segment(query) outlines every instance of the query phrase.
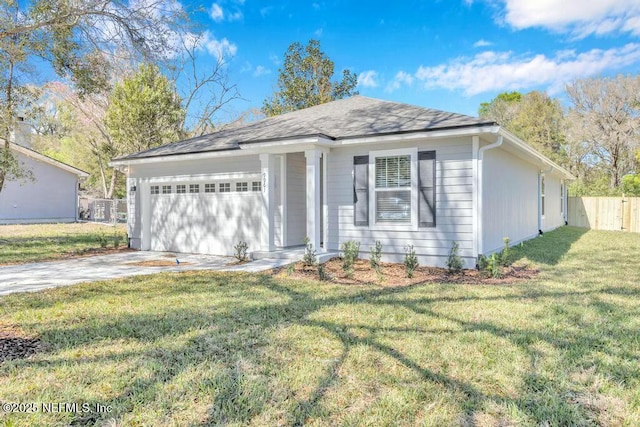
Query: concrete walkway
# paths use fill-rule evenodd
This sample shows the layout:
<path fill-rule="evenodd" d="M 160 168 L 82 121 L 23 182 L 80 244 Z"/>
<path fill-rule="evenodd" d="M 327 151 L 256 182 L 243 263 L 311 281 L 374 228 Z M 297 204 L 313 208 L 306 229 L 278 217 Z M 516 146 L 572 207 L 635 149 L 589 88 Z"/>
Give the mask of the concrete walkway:
<path fill-rule="evenodd" d="M 113 254 L 93 256 L 55 261 L 5 266 L 0 266 L 0 296 L 18 292 L 30 292 L 54 287 L 70 285 L 83 282 L 90 282 L 139 275 L 171 271 L 208 270 L 258 272 L 267 270 L 285 265 L 293 261 L 282 259 L 262 259 L 241 265 L 229 266 L 235 259 L 228 257 L 194 254 L 177 254 L 180 264 L 175 263 L 176 257 L 170 253 L 142 251 L 131 251 Z M 171 266 L 141 266 L 135 264 L 155 261 L 170 262 Z"/>

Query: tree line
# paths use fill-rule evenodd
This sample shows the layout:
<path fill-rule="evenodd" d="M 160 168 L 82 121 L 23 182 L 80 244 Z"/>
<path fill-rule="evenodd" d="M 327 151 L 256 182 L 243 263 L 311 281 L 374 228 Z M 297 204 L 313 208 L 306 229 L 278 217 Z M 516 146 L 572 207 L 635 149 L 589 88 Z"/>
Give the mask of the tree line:
<path fill-rule="evenodd" d="M 565 87 L 569 105 L 565 109 L 559 101 L 542 92 L 534 91 L 528 93 L 512 92 L 499 93 L 492 101 L 480 104 L 479 116 L 493 120 L 572 173 L 577 179 L 569 185 L 569 194 L 575 196 L 640 195 L 640 76 L 620 75 L 614 77 L 589 78 L 574 81 Z"/>
<path fill-rule="evenodd" d="M 204 36 L 189 20 L 189 13 L 176 1 L 123 3 L 110 0 L 79 2 L 68 0 L 33 0 L 28 2 L 0 1 L 0 192 L 6 181 L 29 179 L 29 173 L 11 152 L 9 143 L 18 115 L 26 116 L 34 125 L 34 148 L 50 156 L 89 172 L 91 176 L 84 186 L 90 194 L 107 198 L 124 197 L 124 174 L 107 166 L 112 158 L 210 132 L 222 125 L 215 122 L 218 112 L 240 95 L 235 84 L 231 83 L 224 58 L 220 55 L 214 65 L 203 68 L 198 60 Z M 640 77 L 635 76 L 578 80 L 568 85 L 566 91 L 571 106 L 564 108 L 559 101 L 542 92 L 506 92 L 479 106 L 479 116 L 493 120 L 574 174 L 578 179 L 569 186 L 572 195 L 640 194 L 640 152 L 638 140 Z M 292 43 L 286 51 L 273 94 L 265 99 L 260 112 L 247 112 L 239 117 L 238 122 L 285 113 L 357 94 L 357 75 L 349 70 L 342 71 L 341 78 L 335 78 L 334 62 L 323 52 L 317 39 L 306 44 Z M 60 80 L 37 85 L 38 64 L 48 63 Z"/>

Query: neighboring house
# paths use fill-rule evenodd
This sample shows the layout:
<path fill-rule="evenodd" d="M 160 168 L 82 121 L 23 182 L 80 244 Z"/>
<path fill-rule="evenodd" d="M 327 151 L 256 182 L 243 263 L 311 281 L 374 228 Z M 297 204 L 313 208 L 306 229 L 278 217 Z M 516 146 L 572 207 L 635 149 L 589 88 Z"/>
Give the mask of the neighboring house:
<path fill-rule="evenodd" d="M 10 147 L 20 164 L 32 173 L 33 180 L 19 181 L 6 181 L 0 195 L 0 224 L 23 223 L 72 222 L 77 220 L 78 192 L 78 184 L 79 178 L 88 177 L 87 173 L 41 154 L 29 148 L 28 132 L 16 132 L 15 139 L 16 143 L 11 143 Z"/>
<path fill-rule="evenodd" d="M 506 236 L 514 244 L 566 223 L 566 182 L 572 175 L 493 122 L 477 118 L 359 96 L 344 99 L 159 147 L 114 160 L 112 164 L 127 173 L 130 246 L 144 250 L 231 254 L 237 241 L 248 241 L 249 251 L 269 252 L 302 244 L 307 236 L 318 253 L 337 251 L 345 241 L 358 240 L 365 255 L 377 239 L 383 244 L 384 260 L 401 261 L 408 245 L 413 245 L 421 264 L 443 266 L 454 240 L 458 243 L 467 268 L 475 266 L 478 254 L 487 254 L 500 249 Z"/>

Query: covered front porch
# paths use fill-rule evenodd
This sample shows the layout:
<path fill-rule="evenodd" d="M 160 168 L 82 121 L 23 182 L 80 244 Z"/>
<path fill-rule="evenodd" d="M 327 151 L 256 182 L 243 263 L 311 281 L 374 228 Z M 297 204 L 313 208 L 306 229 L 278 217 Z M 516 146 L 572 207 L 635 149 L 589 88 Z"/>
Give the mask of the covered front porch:
<path fill-rule="evenodd" d="M 328 232 L 327 227 L 328 206 L 327 201 L 327 160 L 330 149 L 323 147 L 315 147 L 302 151 L 279 153 L 260 153 L 262 196 L 262 219 L 260 241 L 260 250 L 252 253 L 253 259 L 266 258 L 283 258 L 300 259 L 304 253 L 304 243 L 306 238 L 319 256 L 327 253 Z"/>

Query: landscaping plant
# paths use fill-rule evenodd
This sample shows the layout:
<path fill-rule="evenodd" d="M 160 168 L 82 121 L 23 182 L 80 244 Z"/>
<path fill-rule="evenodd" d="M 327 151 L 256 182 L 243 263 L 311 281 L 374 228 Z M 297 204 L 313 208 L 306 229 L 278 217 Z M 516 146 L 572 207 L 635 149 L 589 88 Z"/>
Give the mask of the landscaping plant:
<path fill-rule="evenodd" d="M 304 241 L 305 245 L 305 251 L 302 260 L 304 267 L 310 267 L 315 265 L 317 261 L 316 252 L 308 237 L 305 237 Z"/>
<path fill-rule="evenodd" d="M 348 241 L 343 243 L 342 247 L 343 253 L 343 262 L 342 268 L 345 273 L 350 279 L 353 275 L 354 270 L 353 269 L 355 261 L 359 256 L 360 247 L 360 243 L 355 241 Z"/>
<path fill-rule="evenodd" d="M 376 240 L 375 245 L 370 248 L 370 265 L 379 275 L 381 272 L 381 267 L 382 245 L 380 241 Z"/>
<path fill-rule="evenodd" d="M 405 253 L 404 264 L 406 272 L 408 278 L 413 278 L 414 273 L 415 269 L 419 266 L 418 259 L 415 252 L 413 245 L 408 245 L 406 249 L 405 248 Z"/>
<path fill-rule="evenodd" d="M 511 263 L 511 250 L 509 246 L 510 239 L 506 236 L 503 240 L 504 244 L 504 247 L 500 254 L 500 262 L 502 266 L 509 266 Z"/>
<path fill-rule="evenodd" d="M 247 250 L 248 250 L 248 246 L 247 242 L 241 241 L 239 241 L 237 245 L 233 246 L 235 251 L 234 256 L 238 261 L 239 262 L 244 262 L 248 261 Z"/>
<path fill-rule="evenodd" d="M 453 241 L 451 250 L 450 251 L 446 262 L 446 266 L 449 273 L 455 274 L 460 273 L 464 265 L 462 258 L 459 256 L 458 252 L 459 246 L 457 242 Z"/>

